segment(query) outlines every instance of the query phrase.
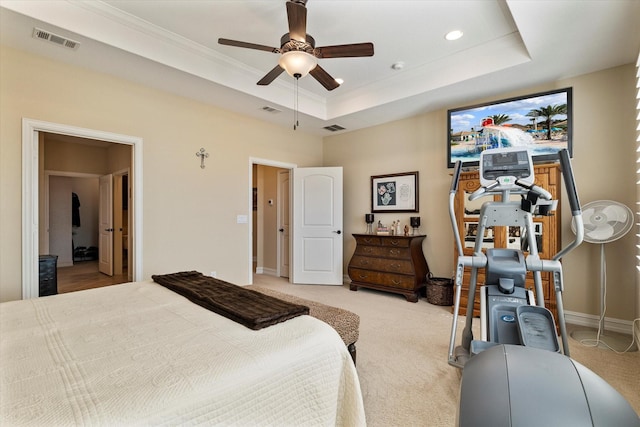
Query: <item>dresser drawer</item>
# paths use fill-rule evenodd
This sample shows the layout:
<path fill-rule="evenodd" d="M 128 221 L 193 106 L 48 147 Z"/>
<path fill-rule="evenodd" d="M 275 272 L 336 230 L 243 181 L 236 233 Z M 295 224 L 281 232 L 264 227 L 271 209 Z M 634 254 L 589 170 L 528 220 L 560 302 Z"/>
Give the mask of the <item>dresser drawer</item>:
<path fill-rule="evenodd" d="M 350 265 L 353 267 L 384 272 L 388 272 L 413 275 L 414 273 L 414 268 L 410 260 L 400 259 L 377 258 L 373 257 L 354 255 L 352 258 Z"/>
<path fill-rule="evenodd" d="M 416 280 L 415 276 L 388 273 L 349 267 L 349 275 L 352 280 L 357 282 L 367 283 L 391 287 L 398 289 L 402 289 L 413 290 L 416 285 Z"/>
<path fill-rule="evenodd" d="M 406 247 L 402 248 L 403 247 L 375 246 L 366 246 L 358 245 L 354 253 L 356 255 L 375 257 L 381 257 L 403 259 L 410 259 L 410 248 Z"/>
<path fill-rule="evenodd" d="M 410 245 L 411 240 L 404 238 L 395 237 L 391 237 L 386 239 L 382 240 L 382 245 L 384 246 L 388 246 L 400 248 L 408 248 Z"/>
<path fill-rule="evenodd" d="M 381 246 L 382 245 L 381 238 L 374 235 L 359 235 L 355 237 L 358 246 L 363 245 L 377 246 Z"/>

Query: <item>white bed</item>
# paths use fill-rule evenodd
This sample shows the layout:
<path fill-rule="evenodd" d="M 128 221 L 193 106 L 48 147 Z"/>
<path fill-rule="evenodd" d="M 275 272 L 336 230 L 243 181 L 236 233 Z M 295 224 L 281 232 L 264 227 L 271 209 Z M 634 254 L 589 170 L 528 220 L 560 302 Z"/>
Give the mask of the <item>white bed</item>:
<path fill-rule="evenodd" d="M 312 317 L 304 315 L 258 331 L 254 331 L 205 309 L 161 286 L 150 282 L 136 282 L 67 294 L 0 304 L 0 418 L 2 426 L 25 425 L 199 425 L 337 425 L 352 426 L 365 425 L 362 397 L 355 367 L 342 340 L 330 326 Z"/>

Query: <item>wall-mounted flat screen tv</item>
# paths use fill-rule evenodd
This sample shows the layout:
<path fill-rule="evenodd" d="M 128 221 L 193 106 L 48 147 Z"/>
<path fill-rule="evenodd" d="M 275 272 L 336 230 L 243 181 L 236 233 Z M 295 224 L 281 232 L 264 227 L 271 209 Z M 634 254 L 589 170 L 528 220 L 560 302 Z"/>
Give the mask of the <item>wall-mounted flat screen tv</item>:
<path fill-rule="evenodd" d="M 463 162 L 463 167 L 470 167 L 479 165 L 480 153 L 488 148 L 521 146 L 530 150 L 534 162 L 555 161 L 558 157 L 557 152 L 566 147 L 572 157 L 572 88 L 561 89 L 448 110 L 448 121 L 447 163 L 450 168 L 459 160 Z"/>

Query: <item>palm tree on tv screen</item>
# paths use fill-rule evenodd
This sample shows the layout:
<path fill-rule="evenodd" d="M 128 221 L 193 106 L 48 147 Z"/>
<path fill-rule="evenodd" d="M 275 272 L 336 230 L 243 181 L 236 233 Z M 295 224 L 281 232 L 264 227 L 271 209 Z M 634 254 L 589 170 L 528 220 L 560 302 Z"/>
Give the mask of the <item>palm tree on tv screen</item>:
<path fill-rule="evenodd" d="M 567 114 L 567 104 L 561 104 L 559 105 L 550 105 L 546 107 L 542 107 L 538 109 L 534 109 L 527 113 L 527 116 L 536 118 L 540 117 L 544 118 L 543 122 L 546 129 L 546 138 L 544 139 L 551 140 L 552 119 L 557 115 Z"/>
<path fill-rule="evenodd" d="M 494 125 L 501 125 L 511 120 L 510 116 L 503 114 L 497 114 L 490 117 L 494 120 L 493 121 Z"/>

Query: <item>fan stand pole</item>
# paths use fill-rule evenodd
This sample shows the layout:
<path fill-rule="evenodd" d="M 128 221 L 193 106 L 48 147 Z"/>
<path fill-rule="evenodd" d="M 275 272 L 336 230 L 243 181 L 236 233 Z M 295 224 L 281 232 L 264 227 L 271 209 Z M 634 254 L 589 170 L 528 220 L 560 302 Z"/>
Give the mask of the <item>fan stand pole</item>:
<path fill-rule="evenodd" d="M 601 331 L 601 336 L 605 331 L 605 321 L 606 299 L 606 270 L 605 251 L 605 247 L 604 243 L 600 243 L 600 257 L 601 261 L 600 270 L 600 314 L 599 331 Z"/>
<path fill-rule="evenodd" d="M 606 268 L 604 243 L 600 243 L 600 255 L 601 259 L 600 274 L 600 317 L 599 326 L 597 331 L 590 330 L 576 331 L 571 333 L 572 338 L 580 342 L 586 346 L 596 346 L 600 348 L 621 352 L 627 351 L 632 352 L 637 350 L 637 344 L 629 348 L 632 338 L 625 338 L 624 336 L 610 335 L 605 335 L 605 323 L 606 297 Z"/>

